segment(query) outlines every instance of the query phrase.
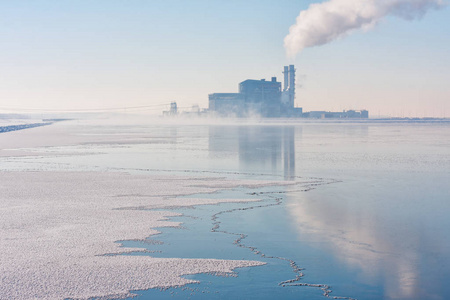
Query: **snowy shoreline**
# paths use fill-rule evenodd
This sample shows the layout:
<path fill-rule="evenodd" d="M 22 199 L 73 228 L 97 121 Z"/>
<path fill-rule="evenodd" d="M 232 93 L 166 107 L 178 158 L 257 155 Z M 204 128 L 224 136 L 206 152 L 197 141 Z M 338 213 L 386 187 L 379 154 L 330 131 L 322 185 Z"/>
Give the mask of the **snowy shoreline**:
<path fill-rule="evenodd" d="M 26 129 L 43 126 L 51 125 L 53 123 L 51 122 L 45 122 L 41 123 L 37 123 L 21 124 L 16 125 L 0 126 L 0 133 L 14 131 Z"/>

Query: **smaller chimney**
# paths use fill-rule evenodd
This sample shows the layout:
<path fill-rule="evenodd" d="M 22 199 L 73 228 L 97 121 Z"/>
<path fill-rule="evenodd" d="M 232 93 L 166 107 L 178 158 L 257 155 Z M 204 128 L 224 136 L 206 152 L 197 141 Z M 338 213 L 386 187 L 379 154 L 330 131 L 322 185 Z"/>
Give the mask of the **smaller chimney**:
<path fill-rule="evenodd" d="M 277 78 L 276 77 L 272 77 L 271 80 L 272 82 L 276 82 L 277 80 Z"/>
<path fill-rule="evenodd" d="M 289 65 L 289 89 L 290 93 L 295 94 L 295 69 L 294 65 Z"/>

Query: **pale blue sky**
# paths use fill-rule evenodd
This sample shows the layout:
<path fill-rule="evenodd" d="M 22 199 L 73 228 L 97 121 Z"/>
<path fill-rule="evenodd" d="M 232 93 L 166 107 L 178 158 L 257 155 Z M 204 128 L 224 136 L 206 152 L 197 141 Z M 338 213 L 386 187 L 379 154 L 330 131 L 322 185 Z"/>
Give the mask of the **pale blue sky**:
<path fill-rule="evenodd" d="M 307 110 L 369 109 L 372 115 L 450 117 L 450 8 L 429 12 L 423 19 L 410 22 L 390 16 L 371 31 L 354 33 L 348 37 L 320 47 L 306 49 L 292 61 L 287 58 L 283 46 L 283 40 L 300 11 L 316 1 L 214 1 L 210 0 L 198 1 L 167 0 L 161 1 L 126 0 L 118 1 L 35 1 L 0 1 L 0 111 L 4 108 L 75 109 L 104 108 L 162 104 L 177 100 L 179 106 L 208 105 L 208 94 L 216 92 L 237 92 L 238 83 L 249 78 L 258 79 L 276 76 L 281 80 L 283 65 L 294 63 L 297 69 L 299 87 L 295 104 Z"/>

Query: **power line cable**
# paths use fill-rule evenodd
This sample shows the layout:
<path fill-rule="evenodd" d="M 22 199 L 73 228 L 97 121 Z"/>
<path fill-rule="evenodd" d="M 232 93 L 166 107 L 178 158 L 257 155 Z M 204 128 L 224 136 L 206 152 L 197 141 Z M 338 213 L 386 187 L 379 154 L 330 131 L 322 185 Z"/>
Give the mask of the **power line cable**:
<path fill-rule="evenodd" d="M 121 110 L 140 109 L 146 109 L 159 107 L 166 106 L 170 105 L 170 103 L 165 103 L 167 104 L 150 105 L 140 106 L 128 107 L 108 108 L 104 108 L 82 109 L 50 109 L 28 108 L 14 108 L 0 107 L 0 110 L 13 111 L 27 111 L 48 112 L 101 112 Z"/>

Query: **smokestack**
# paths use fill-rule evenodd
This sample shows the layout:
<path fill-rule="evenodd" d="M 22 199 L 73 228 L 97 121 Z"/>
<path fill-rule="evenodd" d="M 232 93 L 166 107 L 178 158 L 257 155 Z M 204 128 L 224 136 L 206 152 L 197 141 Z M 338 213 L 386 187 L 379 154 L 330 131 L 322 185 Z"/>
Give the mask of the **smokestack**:
<path fill-rule="evenodd" d="M 283 91 L 287 91 L 288 90 L 289 82 L 288 78 L 289 76 L 288 66 L 284 66 L 284 73 L 283 71 L 284 77 L 284 87 Z"/>
<path fill-rule="evenodd" d="M 290 94 L 295 94 L 295 70 L 294 65 L 289 65 L 289 88 Z M 286 66 L 285 68 L 287 68 Z"/>

